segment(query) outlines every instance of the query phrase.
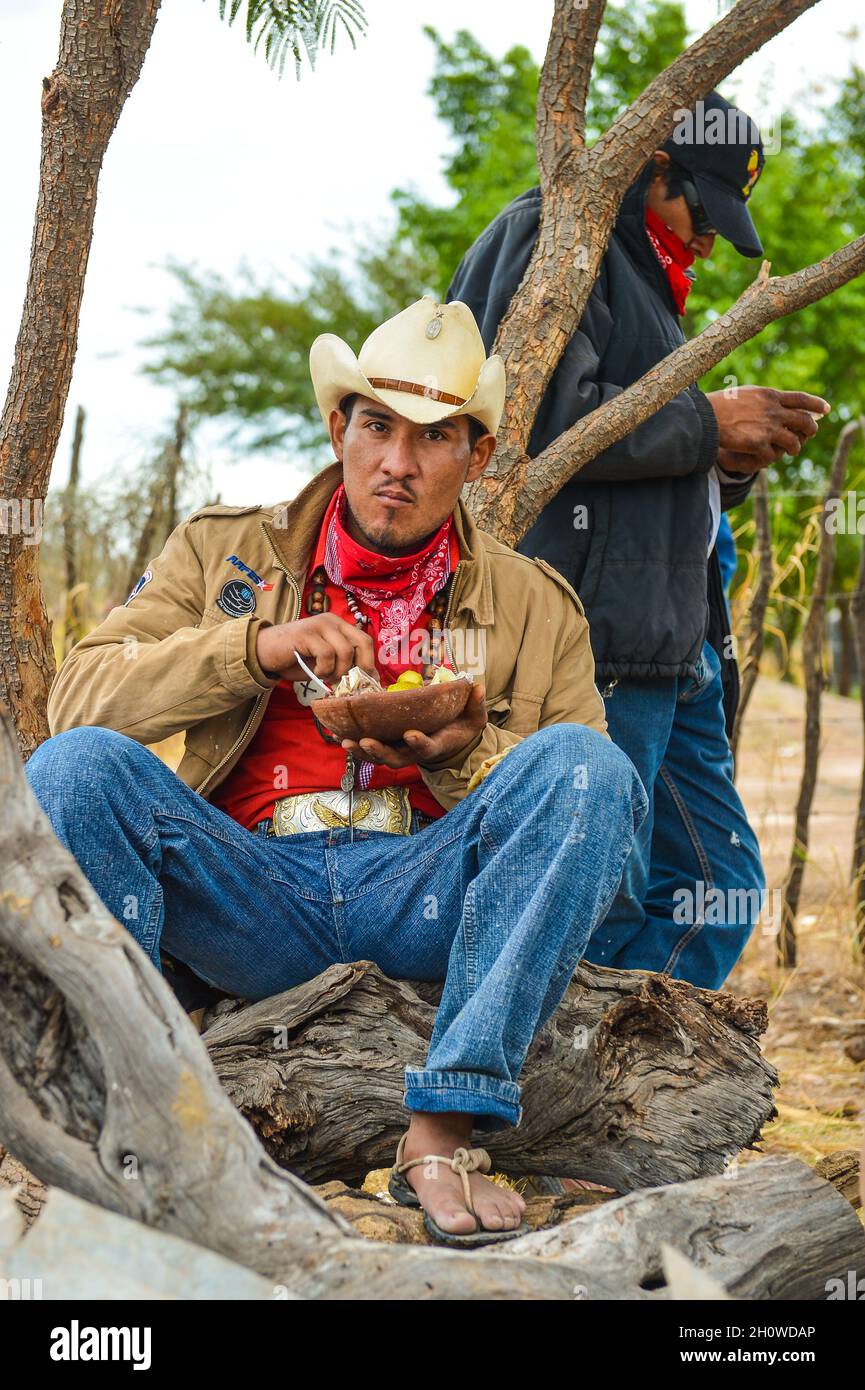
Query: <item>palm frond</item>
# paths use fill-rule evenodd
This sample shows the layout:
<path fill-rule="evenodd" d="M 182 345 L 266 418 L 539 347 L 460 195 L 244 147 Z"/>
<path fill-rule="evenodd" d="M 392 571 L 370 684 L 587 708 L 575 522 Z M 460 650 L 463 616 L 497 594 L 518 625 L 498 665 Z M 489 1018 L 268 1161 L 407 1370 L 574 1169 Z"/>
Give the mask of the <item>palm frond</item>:
<path fill-rule="evenodd" d="M 244 26 L 246 38 L 256 52 L 261 47 L 268 65 L 282 77 L 289 53 L 294 59 L 296 77 L 300 77 L 304 52 L 312 69 L 318 53 L 323 50 L 334 52 L 337 33 L 340 29 L 356 49 L 358 36 L 366 32 L 366 18 L 361 0 L 219 0 L 219 17 L 232 26 L 245 6 Z"/>

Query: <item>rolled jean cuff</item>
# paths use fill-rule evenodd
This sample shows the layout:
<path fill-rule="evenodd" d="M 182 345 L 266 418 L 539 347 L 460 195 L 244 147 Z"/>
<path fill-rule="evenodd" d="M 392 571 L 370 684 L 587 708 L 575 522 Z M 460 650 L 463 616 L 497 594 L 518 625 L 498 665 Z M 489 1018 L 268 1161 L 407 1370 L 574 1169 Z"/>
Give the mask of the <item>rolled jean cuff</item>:
<path fill-rule="evenodd" d="M 405 1086 L 404 1103 L 409 1110 L 432 1113 L 453 1112 L 469 1113 L 478 1116 L 475 1128 L 487 1130 L 499 1129 L 506 1125 L 517 1126 L 521 1120 L 520 1088 L 515 1084 L 479 1072 L 427 1070 L 407 1067 L 405 1071 Z"/>

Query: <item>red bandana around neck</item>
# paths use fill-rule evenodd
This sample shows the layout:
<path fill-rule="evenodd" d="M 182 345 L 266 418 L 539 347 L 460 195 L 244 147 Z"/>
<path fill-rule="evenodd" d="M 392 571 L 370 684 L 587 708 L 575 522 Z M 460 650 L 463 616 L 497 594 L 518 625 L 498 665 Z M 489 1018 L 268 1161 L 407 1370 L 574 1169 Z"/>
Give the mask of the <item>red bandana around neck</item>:
<path fill-rule="evenodd" d="M 666 276 L 679 314 L 684 316 L 686 301 L 693 282 L 684 272 L 694 261 L 695 253 L 687 247 L 673 230 L 669 228 L 652 208 L 646 206 L 645 221 L 648 236 Z"/>
<path fill-rule="evenodd" d="M 340 484 L 334 492 L 322 522 L 322 527 L 326 530 L 324 566 L 330 580 L 348 590 L 357 601 L 372 611 L 379 646 L 397 640 L 411 630 L 433 596 L 444 586 L 451 572 L 451 551 L 453 514 L 449 515 L 429 542 L 416 553 L 392 558 L 367 549 L 352 538 L 345 527 L 347 503 L 344 485 Z"/>

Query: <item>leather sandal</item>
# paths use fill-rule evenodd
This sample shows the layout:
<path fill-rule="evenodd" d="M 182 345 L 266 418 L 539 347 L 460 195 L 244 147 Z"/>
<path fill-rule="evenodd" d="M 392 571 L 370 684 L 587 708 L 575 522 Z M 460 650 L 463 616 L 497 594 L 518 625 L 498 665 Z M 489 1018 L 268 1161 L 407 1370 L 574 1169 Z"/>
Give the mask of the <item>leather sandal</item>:
<path fill-rule="evenodd" d="M 473 1205 L 468 1174 L 477 1171 L 485 1174 L 491 1171 L 492 1163 L 487 1150 L 480 1148 L 457 1148 L 451 1158 L 440 1155 L 429 1155 L 405 1161 L 403 1157 L 406 1135 L 399 1140 L 395 1163 L 391 1171 L 388 1187 L 389 1193 L 399 1204 L 416 1208 L 422 1207 L 420 1200 L 404 1175 L 409 1169 L 429 1163 L 442 1163 L 460 1176 L 466 1208 L 477 1224 L 476 1231 L 461 1234 L 444 1231 L 424 1208 L 424 1225 L 427 1232 L 437 1243 L 465 1248 L 499 1243 L 530 1233 L 530 1226 L 523 1220 L 517 1228 L 496 1231 L 483 1228 Z"/>

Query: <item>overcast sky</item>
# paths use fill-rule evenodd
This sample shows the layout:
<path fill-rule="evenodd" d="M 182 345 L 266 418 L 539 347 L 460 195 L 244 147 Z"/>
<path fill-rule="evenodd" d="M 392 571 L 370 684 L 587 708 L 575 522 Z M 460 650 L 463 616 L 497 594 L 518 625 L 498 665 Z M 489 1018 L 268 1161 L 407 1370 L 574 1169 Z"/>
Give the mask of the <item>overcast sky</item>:
<path fill-rule="evenodd" d="M 297 82 L 291 66 L 281 81 L 246 44 L 241 30 L 219 22 L 217 0 L 164 0 L 150 52 L 111 142 L 103 168 L 75 370 L 54 476 L 61 485 L 67 476 L 72 418 L 79 402 L 89 412 L 83 474 L 89 481 L 132 465 L 173 416 L 173 394 L 141 377 L 139 339 L 162 324 L 177 289 L 164 267 L 169 258 L 232 276 L 243 258 L 256 272 L 302 273 L 304 258 L 333 244 L 352 257 L 347 224 L 387 226 L 390 189 L 412 183 L 426 195 L 444 202 L 448 194 L 439 172 L 447 141 L 425 91 L 432 69 L 433 50 L 421 27 L 431 23 L 447 36 L 466 26 L 496 55 L 521 42 L 542 59 L 553 0 L 364 0 L 370 28 L 354 53 L 345 40 Z M 0 261 L 0 377 L 5 392 L 24 292 L 38 176 L 41 78 L 55 65 L 61 0 L 0 0 L 0 175 L 3 239 Z M 762 124 L 771 125 L 775 111 L 817 80 L 830 89 L 854 59 L 865 66 L 865 38 L 852 32 L 862 0 L 823 0 L 722 85 Z M 247 463 L 218 444 L 219 431 L 209 430 L 199 439 L 198 454 L 212 464 L 215 485 L 227 503 L 289 498 L 309 475 L 290 455 Z M 728 7 L 724 0 L 687 0 L 692 30 L 705 29 Z M 153 312 L 142 320 L 138 305 Z"/>

